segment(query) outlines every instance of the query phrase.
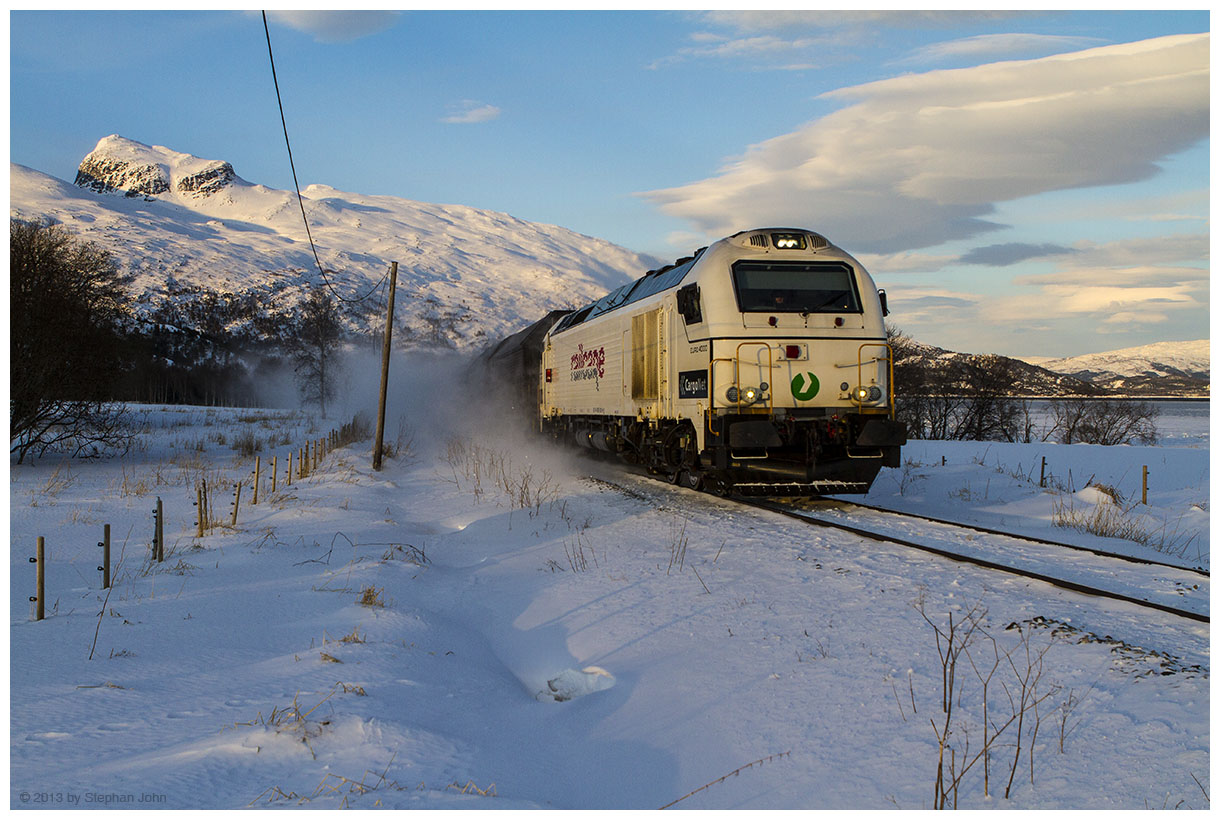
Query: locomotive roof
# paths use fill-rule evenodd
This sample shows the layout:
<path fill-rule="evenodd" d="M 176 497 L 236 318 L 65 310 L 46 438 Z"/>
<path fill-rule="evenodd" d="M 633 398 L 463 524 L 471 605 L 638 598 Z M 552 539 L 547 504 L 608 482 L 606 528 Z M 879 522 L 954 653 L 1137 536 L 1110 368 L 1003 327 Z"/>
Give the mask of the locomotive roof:
<path fill-rule="evenodd" d="M 575 310 L 556 324 L 552 333 L 558 333 L 601 315 L 678 285 L 697 261 L 709 248 L 705 246 L 695 251 L 692 255 L 678 259 L 673 263 L 648 272 L 642 277 L 607 294 L 594 302 Z M 739 232 L 718 241 L 715 246 L 749 236 L 750 244 L 757 248 L 766 247 L 766 239 L 762 238 L 761 243 L 755 238 L 773 235 L 802 235 L 808 238 L 812 249 L 834 248 L 825 237 L 808 229 L 788 228 L 756 228 Z"/>
<path fill-rule="evenodd" d="M 644 276 L 607 294 L 594 302 L 575 311 L 558 322 L 553 332 L 558 333 L 592 318 L 635 302 L 678 285 L 707 248 L 697 249 L 692 256 L 680 258 L 673 263 L 647 272 Z"/>

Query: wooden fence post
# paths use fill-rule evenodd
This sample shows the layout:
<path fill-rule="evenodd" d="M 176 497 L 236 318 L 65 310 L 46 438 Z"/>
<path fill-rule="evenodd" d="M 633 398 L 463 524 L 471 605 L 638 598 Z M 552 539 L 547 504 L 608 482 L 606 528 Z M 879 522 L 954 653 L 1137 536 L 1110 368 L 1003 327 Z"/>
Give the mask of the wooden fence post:
<path fill-rule="evenodd" d="M 111 534 L 110 529 L 110 524 L 104 524 L 104 538 L 103 542 L 99 542 L 99 546 L 103 548 L 103 564 L 98 568 L 103 574 L 103 581 L 102 588 L 107 590 L 110 586 L 111 572 L 110 548 Z"/>
<path fill-rule="evenodd" d="M 197 531 L 197 537 L 203 538 L 204 532 L 204 519 L 203 494 L 201 485 L 197 485 L 197 498 L 196 502 L 197 514 L 198 519 L 196 523 Z"/>
<path fill-rule="evenodd" d="M 40 535 L 37 539 L 36 557 L 29 560 L 36 564 L 36 596 L 30 599 L 36 602 L 36 620 L 40 621 L 44 619 L 45 613 L 45 538 Z"/>
<path fill-rule="evenodd" d="M 254 479 L 252 499 L 251 503 L 254 505 L 258 505 L 259 487 L 261 476 L 261 457 L 256 455 L 256 462 L 254 472 Z"/>
<path fill-rule="evenodd" d="M 162 562 L 164 558 L 163 539 L 164 541 L 163 516 L 163 507 L 161 498 L 157 497 L 156 501 L 155 518 L 154 542 L 153 546 L 154 558 L 157 562 Z"/>
<path fill-rule="evenodd" d="M 231 526 L 236 527 L 238 515 L 238 511 L 240 499 L 241 483 L 240 480 L 236 485 L 233 505 L 233 509 L 231 521 Z"/>
<path fill-rule="evenodd" d="M 293 473 L 293 453 L 290 449 L 288 464 L 286 482 L 286 486 L 291 486 Z"/>
<path fill-rule="evenodd" d="M 202 500 L 200 529 L 202 533 L 211 527 L 208 487 L 206 482 L 206 478 L 201 479 Z"/>
<path fill-rule="evenodd" d="M 278 455 L 273 456 L 271 479 L 271 492 L 274 493 L 277 491 L 277 481 L 278 459 Z"/>
<path fill-rule="evenodd" d="M 1149 472 L 1146 464 L 1142 469 L 1142 504 L 1147 506 L 1148 478 Z"/>
<path fill-rule="evenodd" d="M 1046 457 L 1042 455 L 1041 463 L 1040 487 L 1045 488 L 1046 484 L 1045 479 Z"/>

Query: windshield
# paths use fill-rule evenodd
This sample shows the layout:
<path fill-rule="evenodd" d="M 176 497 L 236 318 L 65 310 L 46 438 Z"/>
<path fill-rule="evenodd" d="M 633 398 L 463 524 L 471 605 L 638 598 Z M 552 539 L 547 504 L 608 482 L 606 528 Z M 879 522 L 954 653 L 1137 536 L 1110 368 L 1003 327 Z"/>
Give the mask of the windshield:
<path fill-rule="evenodd" d="M 785 262 L 739 261 L 733 267 L 733 276 L 739 307 L 742 312 L 857 313 L 861 310 L 852 269 L 848 264 L 837 262 Z"/>

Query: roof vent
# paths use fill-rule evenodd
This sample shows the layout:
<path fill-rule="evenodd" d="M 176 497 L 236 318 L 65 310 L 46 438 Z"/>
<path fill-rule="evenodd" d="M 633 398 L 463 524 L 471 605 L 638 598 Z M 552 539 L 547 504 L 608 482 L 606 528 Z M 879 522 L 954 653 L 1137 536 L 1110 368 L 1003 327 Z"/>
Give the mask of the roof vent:
<path fill-rule="evenodd" d="M 809 234 L 810 246 L 813 249 L 819 249 L 826 248 L 829 244 L 827 239 L 817 234 L 811 233 Z"/>
<path fill-rule="evenodd" d="M 752 234 L 749 239 L 751 245 L 755 247 L 760 247 L 764 248 L 768 246 L 768 242 L 765 234 Z"/>

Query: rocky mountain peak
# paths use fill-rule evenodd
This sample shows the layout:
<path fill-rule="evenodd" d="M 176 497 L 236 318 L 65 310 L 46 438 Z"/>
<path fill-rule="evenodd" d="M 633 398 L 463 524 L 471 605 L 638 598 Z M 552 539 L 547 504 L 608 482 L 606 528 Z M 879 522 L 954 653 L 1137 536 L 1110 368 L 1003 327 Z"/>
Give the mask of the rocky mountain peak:
<path fill-rule="evenodd" d="M 217 160 L 206 160 L 158 146 L 148 146 L 114 134 L 102 139 L 79 165 L 75 183 L 78 187 L 91 189 L 101 193 L 120 193 L 125 196 L 152 199 L 167 193 L 177 193 L 195 197 L 212 195 L 239 179 L 230 163 Z"/>

